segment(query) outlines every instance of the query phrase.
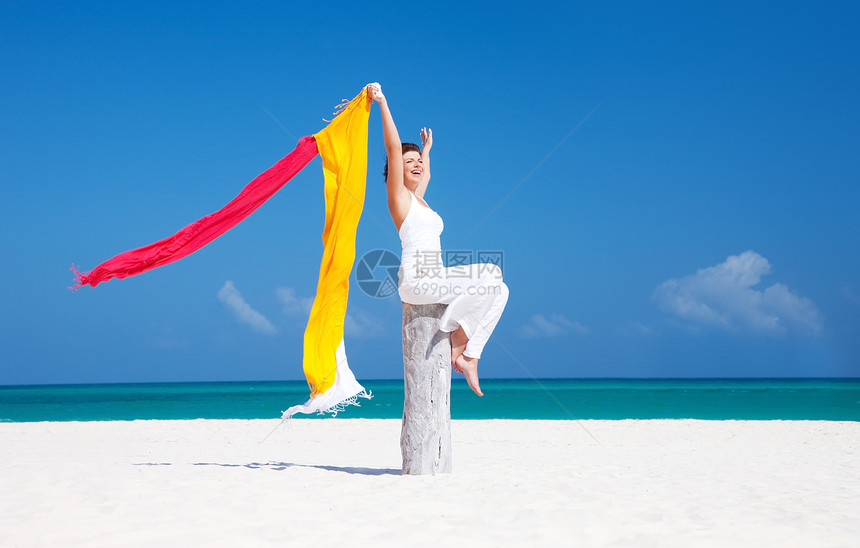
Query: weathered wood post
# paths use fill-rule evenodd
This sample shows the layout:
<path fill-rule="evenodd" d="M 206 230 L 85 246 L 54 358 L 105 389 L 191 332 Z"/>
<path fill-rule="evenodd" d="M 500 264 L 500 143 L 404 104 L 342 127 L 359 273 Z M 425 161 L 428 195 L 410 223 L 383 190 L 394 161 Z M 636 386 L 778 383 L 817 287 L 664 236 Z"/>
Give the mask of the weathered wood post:
<path fill-rule="evenodd" d="M 402 473 L 411 475 L 445 473 L 450 473 L 452 468 L 450 422 L 451 350 L 449 334 L 439 330 L 439 320 L 448 305 L 442 304 L 414 305 L 403 302 L 403 342 L 405 394 L 401 436 Z"/>

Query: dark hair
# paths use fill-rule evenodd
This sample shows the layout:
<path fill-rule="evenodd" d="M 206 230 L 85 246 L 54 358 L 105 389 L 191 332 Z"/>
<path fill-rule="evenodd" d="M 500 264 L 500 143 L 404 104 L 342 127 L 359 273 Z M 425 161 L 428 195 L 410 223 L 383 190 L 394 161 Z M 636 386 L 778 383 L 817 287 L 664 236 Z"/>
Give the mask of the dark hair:
<path fill-rule="evenodd" d="M 413 151 L 420 153 L 420 149 L 417 144 L 404 142 L 402 144 L 402 154 Z M 384 180 L 387 181 L 388 171 L 388 160 L 386 156 L 386 163 L 383 172 Z"/>

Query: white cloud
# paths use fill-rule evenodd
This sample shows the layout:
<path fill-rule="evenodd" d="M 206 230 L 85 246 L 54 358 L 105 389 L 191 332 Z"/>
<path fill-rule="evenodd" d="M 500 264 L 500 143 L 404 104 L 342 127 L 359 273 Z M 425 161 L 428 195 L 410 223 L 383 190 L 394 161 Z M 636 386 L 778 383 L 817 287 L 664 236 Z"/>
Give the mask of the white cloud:
<path fill-rule="evenodd" d="M 295 289 L 287 287 L 280 287 L 276 289 L 276 295 L 282 306 L 282 311 L 288 315 L 293 315 L 303 313 L 305 316 L 309 316 L 313 303 L 313 298 L 296 297 Z"/>
<path fill-rule="evenodd" d="M 694 323 L 716 326 L 731 330 L 747 330 L 784 335 L 789 330 L 815 332 L 821 328 L 821 318 L 813 302 L 809 299 L 800 297 L 783 284 L 777 283 L 763 290 L 754 289 L 764 275 L 771 273 L 771 265 L 765 258 L 753 251 L 747 251 L 739 255 L 728 257 L 724 263 L 702 269 L 681 279 L 669 279 L 654 290 L 652 297 L 662 310 Z"/>
<path fill-rule="evenodd" d="M 570 334 L 587 335 L 591 333 L 591 330 L 577 321 L 572 321 L 559 314 L 553 314 L 548 318 L 541 314 L 538 314 L 531 317 L 530 321 L 520 327 L 520 332 L 521 336 L 529 338 L 538 337 L 550 337 L 565 336 Z"/>
<path fill-rule="evenodd" d="M 260 333 L 268 335 L 275 335 L 277 331 L 273 324 L 264 316 L 249 305 L 235 286 L 233 282 L 228 280 L 218 292 L 218 298 L 228 309 L 232 311 L 238 321 L 247 325 Z"/>

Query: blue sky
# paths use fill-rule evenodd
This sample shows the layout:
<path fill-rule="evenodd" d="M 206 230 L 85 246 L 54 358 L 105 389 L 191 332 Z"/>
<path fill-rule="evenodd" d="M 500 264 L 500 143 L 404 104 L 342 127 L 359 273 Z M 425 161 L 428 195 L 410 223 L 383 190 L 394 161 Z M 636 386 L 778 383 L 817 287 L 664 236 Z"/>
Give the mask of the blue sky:
<path fill-rule="evenodd" d="M 190 258 L 145 274 L 70 293 L 72 261 L 86 270 L 122 251 L 150 243 L 221 207 L 252 179 L 294 148 L 297 138 L 319 131 L 339 100 L 352 97 L 369 81 L 381 81 L 404 139 L 417 140 L 420 126 L 434 128 L 433 177 L 425 199 L 446 219 L 442 246 L 451 250 L 502 251 L 510 301 L 480 364 L 483 377 L 860 376 L 860 176 L 860 42 L 856 3 L 770 3 L 666 4 L 616 3 L 507 5 L 342 3 L 327 5 L 174 3 L 3 3 L 0 9 L 0 177 L 3 187 L 0 248 L 3 256 L 0 384 L 39 383 L 301 379 L 301 337 L 318 276 L 324 207 L 320 161 L 316 160 L 246 221 Z M 346 338 L 350 364 L 359 379 L 402 377 L 399 300 L 370 298 L 352 282 Z M 400 252 L 380 174 L 384 158 L 378 108 L 371 113 L 367 201 L 358 231 L 357 256 L 378 248 Z"/>

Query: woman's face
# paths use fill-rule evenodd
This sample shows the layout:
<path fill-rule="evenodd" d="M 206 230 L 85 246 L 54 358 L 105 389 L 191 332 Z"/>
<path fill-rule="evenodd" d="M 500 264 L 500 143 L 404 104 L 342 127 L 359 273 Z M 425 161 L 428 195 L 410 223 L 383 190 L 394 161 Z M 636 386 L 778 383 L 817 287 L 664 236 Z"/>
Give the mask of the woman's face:
<path fill-rule="evenodd" d="M 410 151 L 403 154 L 404 176 L 404 184 L 411 189 L 416 187 L 419 183 L 423 174 L 424 168 L 420 154 L 416 151 Z"/>

